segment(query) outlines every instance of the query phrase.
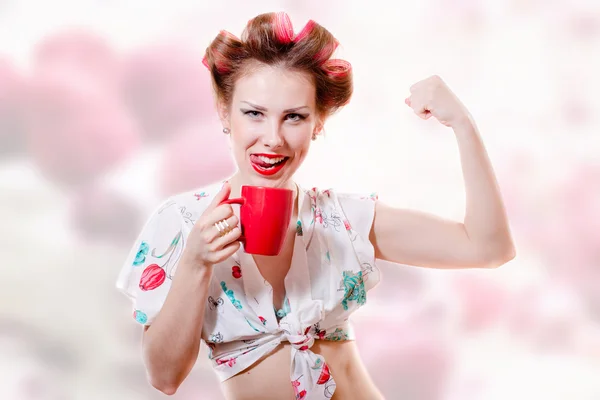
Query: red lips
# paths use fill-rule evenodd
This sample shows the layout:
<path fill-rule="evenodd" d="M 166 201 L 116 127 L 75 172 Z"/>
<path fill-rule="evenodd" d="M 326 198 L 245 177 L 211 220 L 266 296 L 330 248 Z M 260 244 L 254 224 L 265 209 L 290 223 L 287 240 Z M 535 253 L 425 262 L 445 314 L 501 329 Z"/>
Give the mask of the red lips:
<path fill-rule="evenodd" d="M 289 157 L 281 155 L 275 154 L 264 154 L 254 154 L 250 155 L 250 160 L 251 164 L 255 171 L 262 175 L 269 176 L 273 175 L 280 171 L 286 164 Z M 269 159 L 274 159 L 283 158 L 283 160 L 276 164 L 272 164 L 265 161 L 261 159 L 263 157 Z"/>

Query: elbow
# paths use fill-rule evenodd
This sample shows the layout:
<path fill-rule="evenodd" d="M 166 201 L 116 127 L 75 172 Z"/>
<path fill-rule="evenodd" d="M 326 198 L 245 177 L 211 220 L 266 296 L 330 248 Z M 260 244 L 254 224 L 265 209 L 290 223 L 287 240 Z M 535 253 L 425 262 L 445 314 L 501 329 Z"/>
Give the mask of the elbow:
<path fill-rule="evenodd" d="M 501 253 L 492 258 L 488 260 L 487 267 L 490 268 L 497 268 L 501 266 L 506 264 L 511 261 L 516 257 L 516 252 L 514 248 L 507 249 Z"/>
<path fill-rule="evenodd" d="M 170 396 L 175 395 L 180 385 L 180 384 L 176 382 L 170 382 L 151 375 L 149 375 L 148 380 L 151 385 L 156 389 L 166 395 Z"/>
<path fill-rule="evenodd" d="M 498 240 L 486 246 L 482 246 L 485 251 L 481 258 L 481 268 L 497 268 L 508 263 L 516 257 L 516 249 L 511 238 L 503 240 Z"/>
<path fill-rule="evenodd" d="M 175 372 L 177 368 L 167 367 L 168 363 L 166 363 L 162 360 L 158 360 L 149 356 L 147 352 L 144 355 L 144 362 L 146 369 L 147 380 L 152 387 L 166 395 L 171 396 L 176 393 L 183 380 L 179 378 L 182 375 Z"/>
<path fill-rule="evenodd" d="M 143 352 L 143 360 L 145 367 L 148 381 L 151 386 L 162 393 L 169 396 L 175 395 L 181 385 L 189 373 L 194 363 L 185 356 L 187 358 L 182 359 L 166 353 L 164 348 L 153 345 L 152 337 L 146 332 L 144 337 Z M 193 354 L 197 359 L 197 352 Z"/>

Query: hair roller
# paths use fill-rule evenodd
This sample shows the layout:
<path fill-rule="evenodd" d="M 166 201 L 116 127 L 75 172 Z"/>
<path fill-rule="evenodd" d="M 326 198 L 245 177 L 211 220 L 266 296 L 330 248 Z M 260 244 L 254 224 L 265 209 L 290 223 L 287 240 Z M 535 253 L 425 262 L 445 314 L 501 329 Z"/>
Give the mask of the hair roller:
<path fill-rule="evenodd" d="M 329 77 L 334 78 L 344 78 L 351 72 L 352 68 L 351 64 L 348 61 L 340 59 L 329 59 L 323 63 L 321 68 Z"/>
<path fill-rule="evenodd" d="M 261 14 L 249 20 L 241 36 L 241 40 L 226 30 L 220 31 L 207 49 L 202 63 L 209 68 L 215 93 L 220 102 L 230 105 L 237 80 L 257 66 L 264 65 L 304 72 L 311 77 L 316 89 L 316 105 L 319 116 L 328 117 L 348 103 L 352 95 L 353 89 L 351 64 L 345 60 L 331 59 L 339 44 L 337 40 L 329 31 L 313 20 L 308 20 L 299 33 L 295 35 L 291 20 L 286 12 Z"/>
<path fill-rule="evenodd" d="M 221 54 L 217 52 L 216 54 L 213 54 L 214 64 L 218 72 L 222 74 L 230 72 L 230 69 L 228 60 L 225 55 Z"/>
<path fill-rule="evenodd" d="M 324 46 L 322 49 L 315 54 L 314 59 L 317 63 L 319 65 L 323 65 L 326 61 L 330 59 L 331 55 L 332 55 L 339 45 L 339 43 L 337 39 L 333 39 L 333 41 Z"/>
<path fill-rule="evenodd" d="M 212 60 L 217 71 L 222 74 L 231 72 L 231 51 L 236 48 L 241 48 L 241 42 L 239 38 L 225 30 L 221 30 L 213 42 L 213 45 L 209 47 L 202 63 L 210 69 L 209 57 Z"/>
<path fill-rule="evenodd" d="M 294 32 L 293 28 L 292 23 L 287 13 L 283 12 L 273 13 L 273 23 L 275 36 L 278 41 L 283 44 L 287 44 L 291 43 L 294 37 Z"/>
<path fill-rule="evenodd" d="M 307 37 L 314 28 L 316 24 L 314 20 L 309 20 L 301 31 L 295 36 L 294 41 L 296 43 L 297 43 L 303 40 L 303 39 Z"/>

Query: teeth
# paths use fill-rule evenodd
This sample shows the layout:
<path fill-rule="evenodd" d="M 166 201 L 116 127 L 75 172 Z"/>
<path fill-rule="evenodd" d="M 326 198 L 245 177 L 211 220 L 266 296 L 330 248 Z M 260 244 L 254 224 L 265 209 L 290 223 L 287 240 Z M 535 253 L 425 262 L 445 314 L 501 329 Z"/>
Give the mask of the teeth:
<path fill-rule="evenodd" d="M 285 157 L 272 158 L 268 158 L 264 156 L 258 156 L 259 159 L 264 162 L 272 165 L 277 163 L 283 161 Z"/>

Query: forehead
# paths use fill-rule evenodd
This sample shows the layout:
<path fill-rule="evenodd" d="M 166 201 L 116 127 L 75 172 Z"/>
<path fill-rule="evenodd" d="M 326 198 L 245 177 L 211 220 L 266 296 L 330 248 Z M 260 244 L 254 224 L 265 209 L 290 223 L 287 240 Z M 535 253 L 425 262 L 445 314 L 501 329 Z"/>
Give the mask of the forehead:
<path fill-rule="evenodd" d="M 311 107 L 315 106 L 316 89 L 311 77 L 306 73 L 295 71 L 282 67 L 263 66 L 265 65 L 251 69 L 250 72 L 240 77 L 236 83 L 233 98 L 233 104 L 237 103 L 241 101 L 245 101 L 272 109 L 284 109 L 297 107 L 305 105 Z"/>

